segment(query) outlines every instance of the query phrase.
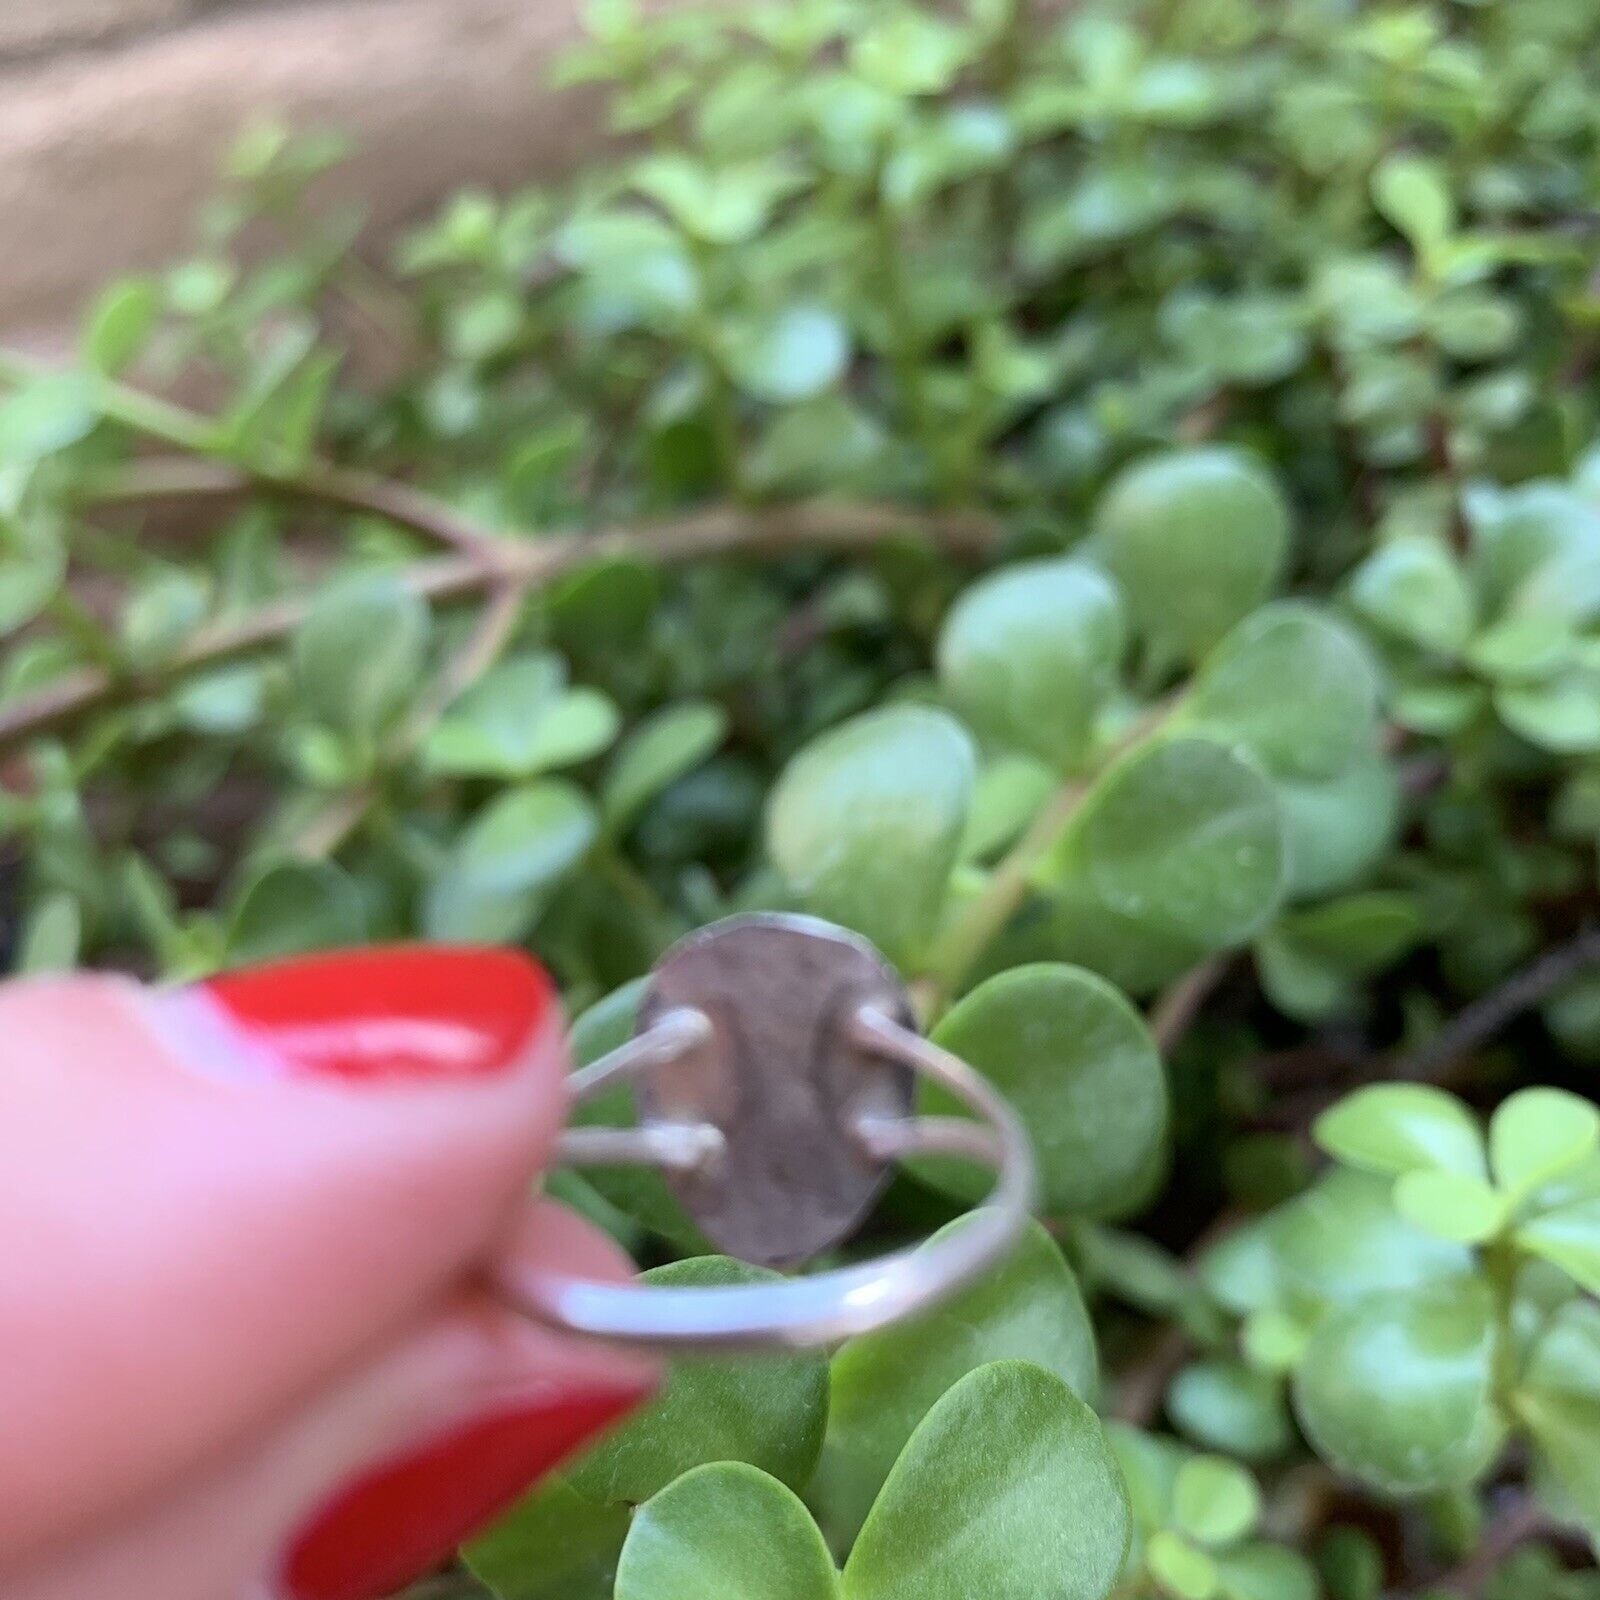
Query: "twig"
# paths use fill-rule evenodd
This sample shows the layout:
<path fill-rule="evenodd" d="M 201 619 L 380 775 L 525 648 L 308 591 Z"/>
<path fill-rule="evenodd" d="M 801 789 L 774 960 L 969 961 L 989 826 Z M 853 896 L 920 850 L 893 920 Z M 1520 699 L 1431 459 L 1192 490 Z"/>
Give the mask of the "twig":
<path fill-rule="evenodd" d="M 1155 1335 L 1146 1351 L 1122 1379 L 1112 1415 L 1118 1420 L 1143 1429 L 1149 1427 L 1159 1414 L 1168 1387 L 1187 1361 L 1192 1347 L 1188 1333 L 1179 1324 L 1170 1324 Z"/>
<path fill-rule="evenodd" d="M 1438 1594 L 1451 1596 L 1451 1600 L 1478 1600 L 1501 1563 L 1520 1546 L 1554 1530 L 1555 1525 L 1530 1494 L 1520 1493 L 1485 1529 L 1472 1553 L 1456 1567 L 1430 1582 L 1399 1592 L 1393 1600 L 1422 1600 L 1422 1596 Z"/>
<path fill-rule="evenodd" d="M 861 552 L 895 537 L 922 537 L 957 555 L 978 556 L 992 548 L 998 533 L 992 520 L 975 514 L 921 514 L 885 507 L 819 502 L 757 510 L 725 508 L 604 533 L 505 543 L 490 557 L 462 554 L 426 560 L 404 569 L 404 581 L 415 594 L 434 601 L 456 600 L 506 581 L 532 593 L 588 562 L 626 557 L 677 565 L 714 556 L 779 554 L 800 548 Z M 0 746 L 55 728 L 77 715 L 150 686 L 137 680 L 117 678 L 95 668 L 80 668 L 0 707 Z M 170 676 L 192 671 L 240 656 L 291 633 L 309 612 L 310 597 L 280 600 L 202 631 L 165 669 Z"/>
<path fill-rule="evenodd" d="M 1156 1044 L 1163 1057 L 1168 1056 L 1192 1025 L 1205 1003 L 1227 972 L 1230 963 L 1227 955 L 1219 954 L 1201 961 L 1167 987 L 1157 998 L 1150 1010 L 1149 1026 Z"/>
<path fill-rule="evenodd" d="M 507 538 L 467 517 L 434 496 L 411 485 L 361 470 L 315 461 L 294 472 L 245 467 L 206 456 L 145 458 L 87 485 L 81 498 L 87 504 L 112 505 L 155 499 L 188 499 L 235 496 L 255 490 L 319 502 L 339 509 L 369 514 L 395 523 L 451 549 L 487 559 L 508 543 Z"/>
<path fill-rule="evenodd" d="M 1384 1075 L 1395 1080 L 1447 1081 L 1458 1061 L 1494 1036 L 1518 1016 L 1573 979 L 1600 965 L 1600 928 L 1589 928 L 1567 943 L 1549 951 L 1489 993 L 1467 1006 L 1424 1045 L 1392 1066 Z"/>

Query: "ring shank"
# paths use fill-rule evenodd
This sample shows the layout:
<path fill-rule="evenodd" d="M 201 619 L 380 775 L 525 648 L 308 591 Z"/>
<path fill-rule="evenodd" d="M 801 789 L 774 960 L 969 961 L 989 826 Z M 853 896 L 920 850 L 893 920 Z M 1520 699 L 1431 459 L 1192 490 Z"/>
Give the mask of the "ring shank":
<path fill-rule="evenodd" d="M 872 1052 L 903 1063 L 948 1091 L 981 1120 L 934 1118 L 864 1124 L 859 1132 L 881 1155 L 952 1154 L 983 1161 L 997 1168 L 997 1181 L 982 1207 L 941 1237 L 863 1264 L 818 1274 L 751 1286 L 678 1288 L 598 1283 L 506 1264 L 497 1270 L 490 1285 L 502 1301 L 558 1329 L 623 1345 L 680 1351 L 827 1346 L 930 1308 L 965 1286 L 1010 1249 L 1031 1211 L 1035 1185 L 1033 1157 L 1027 1135 L 1007 1102 L 971 1067 L 874 1008 L 863 1007 L 850 1022 L 858 1043 Z M 605 1063 L 588 1084 L 577 1082 L 575 1099 L 645 1064 L 664 1046 L 651 1031 L 618 1054 L 632 1059 Z M 680 1035 L 693 1033 L 694 1020 L 675 1013 Z"/>

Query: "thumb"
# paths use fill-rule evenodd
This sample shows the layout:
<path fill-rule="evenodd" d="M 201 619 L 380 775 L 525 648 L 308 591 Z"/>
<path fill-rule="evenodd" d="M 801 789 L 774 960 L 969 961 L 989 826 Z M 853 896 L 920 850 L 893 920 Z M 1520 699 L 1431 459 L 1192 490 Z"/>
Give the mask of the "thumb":
<path fill-rule="evenodd" d="M 77 978 L 0 990 L 0 1237 L 8 1257 L 0 1317 L 0 1565 L 158 1488 L 211 1452 L 253 1432 L 359 1355 L 388 1343 L 478 1262 L 525 1193 L 559 1123 L 564 1063 L 557 1010 L 547 978 L 524 956 L 502 951 L 408 947 L 300 960 L 161 995 L 113 978 Z"/>

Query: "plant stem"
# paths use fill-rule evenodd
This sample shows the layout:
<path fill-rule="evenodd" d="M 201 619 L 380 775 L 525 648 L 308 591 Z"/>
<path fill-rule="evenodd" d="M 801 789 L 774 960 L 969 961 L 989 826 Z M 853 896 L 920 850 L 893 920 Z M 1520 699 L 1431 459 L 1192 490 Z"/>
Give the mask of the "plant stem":
<path fill-rule="evenodd" d="M 1230 956 L 1225 953 L 1209 957 L 1198 963 L 1161 992 L 1150 1010 L 1149 1026 L 1156 1045 L 1163 1057 L 1168 1056 L 1196 1019 L 1204 1004 L 1225 975 L 1230 964 Z"/>
<path fill-rule="evenodd" d="M 980 557 L 992 549 L 999 532 L 991 518 L 975 514 L 914 514 L 896 508 L 838 502 L 819 502 L 752 510 L 722 506 L 688 516 L 599 533 L 526 541 L 503 541 L 491 554 L 463 553 L 421 561 L 404 570 L 403 579 L 412 592 L 434 601 L 458 600 L 505 583 L 519 584 L 527 594 L 590 562 L 624 557 L 671 564 L 729 555 L 781 555 L 799 549 L 864 551 L 893 538 L 924 537 L 954 556 Z M 57 726 L 136 687 L 87 666 L 59 676 L 41 688 L 0 705 L 0 747 Z M 309 597 L 280 600 L 199 633 L 163 670 L 174 676 L 248 653 L 293 632 L 307 614 Z"/>
<path fill-rule="evenodd" d="M 1570 981 L 1600 966 L 1600 928 L 1588 927 L 1574 938 L 1546 953 L 1457 1014 L 1432 1039 L 1384 1073 L 1385 1078 L 1415 1081 L 1448 1082 L 1457 1063 L 1527 1010 Z"/>
<path fill-rule="evenodd" d="M 1154 706 L 1106 749 L 1090 774 L 1065 781 L 1046 801 L 1017 842 L 996 865 L 983 890 L 937 942 L 929 960 L 930 996 L 938 1010 L 951 999 L 976 961 L 1024 902 L 1034 873 L 1058 843 L 1096 779 L 1117 760 L 1156 730 L 1171 714 L 1178 702 L 1176 695 Z"/>
<path fill-rule="evenodd" d="M 115 501 L 149 495 L 237 493 L 252 487 L 314 499 L 343 509 L 369 512 L 420 533 L 445 546 L 483 556 L 503 542 L 497 533 L 457 514 L 452 507 L 415 487 L 371 473 L 314 460 L 291 470 L 216 459 L 223 440 L 215 423 L 201 414 L 108 378 L 98 382 L 97 399 L 102 415 L 132 431 L 170 444 L 201 460 L 137 462 L 90 498 Z M 0 382 L 23 383 L 39 375 L 41 370 L 15 354 L 0 350 Z"/>
<path fill-rule="evenodd" d="M 1521 1263 L 1517 1250 L 1508 1238 L 1501 1237 L 1486 1244 L 1482 1253 L 1482 1264 L 1493 1295 L 1493 1346 L 1491 1358 L 1491 1383 L 1493 1395 L 1500 1406 L 1508 1415 L 1518 1376 L 1514 1321 L 1516 1286 Z"/>

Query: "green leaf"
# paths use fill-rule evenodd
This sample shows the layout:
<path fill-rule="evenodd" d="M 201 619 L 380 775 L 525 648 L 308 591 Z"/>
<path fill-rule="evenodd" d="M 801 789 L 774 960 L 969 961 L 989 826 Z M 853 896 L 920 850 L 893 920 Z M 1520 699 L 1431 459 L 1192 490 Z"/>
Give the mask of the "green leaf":
<path fill-rule="evenodd" d="M 1183 660 L 1195 661 L 1235 624 L 1268 597 L 1282 570 L 1288 551 L 1290 513 L 1275 480 L 1246 456 L 1223 447 L 1204 447 L 1153 456 L 1126 470 L 1110 487 L 1095 513 L 1096 549 L 1121 586 L 1136 630 L 1160 651 Z"/>
<path fill-rule="evenodd" d="M 1491 1119 L 1489 1137 L 1491 1167 L 1497 1184 L 1513 1196 L 1524 1196 L 1573 1169 L 1600 1148 L 1600 1111 L 1589 1101 L 1577 1095 L 1550 1088 L 1531 1088 L 1516 1093 L 1503 1102 Z"/>
<path fill-rule="evenodd" d="M 724 356 L 729 372 L 740 388 L 757 399 L 788 404 L 811 398 L 834 384 L 845 371 L 850 355 L 850 336 L 838 314 L 817 305 L 792 305 L 774 313 L 731 326 L 724 334 Z"/>
<path fill-rule="evenodd" d="M 130 664 L 140 670 L 151 670 L 167 662 L 203 622 L 209 603 L 209 587 L 198 575 L 182 570 L 167 570 L 140 582 L 131 594 L 120 619 L 120 641 Z"/>
<path fill-rule="evenodd" d="M 1560 754 L 1580 754 L 1600 750 L 1600 672 L 1580 666 L 1563 672 L 1547 683 L 1498 687 L 1493 698 L 1496 711 L 1508 728 L 1537 747 Z"/>
<path fill-rule="evenodd" d="M 826 1359 L 820 1353 L 805 1353 L 675 1361 L 657 1397 L 567 1470 L 575 1490 L 603 1503 L 642 1504 L 690 1469 L 713 1462 L 744 1461 L 798 1490 L 808 1481 L 820 1451 L 828 1407 L 829 1377 Z M 665 1287 L 707 1287 L 777 1282 L 777 1274 L 717 1255 L 675 1262 L 641 1274 L 640 1283 Z"/>
<path fill-rule="evenodd" d="M 1315 1304 L 1345 1305 L 1369 1295 L 1402 1292 L 1455 1277 L 1471 1269 L 1473 1257 L 1464 1246 L 1438 1239 L 1413 1227 L 1394 1212 L 1391 1199 L 1392 1183 L 1386 1178 L 1342 1167 L 1332 1169 L 1311 1188 L 1273 1213 L 1265 1224 L 1279 1288 Z"/>
<path fill-rule="evenodd" d="M 1600 1199 L 1591 1199 L 1551 1209 L 1519 1227 L 1514 1238 L 1520 1248 L 1551 1263 L 1592 1294 L 1600 1294 Z"/>
<path fill-rule="evenodd" d="M 1301 780 L 1326 779 L 1343 771 L 1374 741 L 1379 683 L 1369 651 L 1351 631 L 1312 607 L 1299 602 L 1280 602 L 1261 607 L 1232 630 L 1205 662 L 1183 702 L 1181 724 L 1240 745 L 1273 777 Z"/>
<path fill-rule="evenodd" d="M 777 162 L 758 162 L 715 169 L 701 165 L 680 154 L 663 154 L 647 158 L 635 171 L 634 182 L 639 191 L 660 205 L 684 232 L 709 244 L 728 245 L 750 239 L 763 228 L 776 202 L 796 184 L 795 173 Z"/>
<path fill-rule="evenodd" d="M 709 758 L 726 739 L 730 722 L 725 711 L 712 701 L 686 700 L 663 707 L 639 723 L 615 751 L 601 791 L 601 810 L 610 829 L 623 832 L 654 797 Z"/>
<path fill-rule="evenodd" d="M 1322 1592 L 1315 1571 L 1302 1556 L 1283 1546 L 1263 1543 L 1253 1545 L 1216 1557 L 1220 1593 L 1228 1600 L 1318 1600 Z"/>
<path fill-rule="evenodd" d="M 32 376 L 0 400 L 0 463 L 30 464 L 85 439 L 99 421 L 100 412 L 97 388 L 91 376 L 71 370 Z"/>
<path fill-rule="evenodd" d="M 1179 1430 L 1205 1447 L 1256 1461 L 1272 1460 L 1282 1455 L 1293 1441 L 1281 1383 L 1271 1376 L 1234 1361 L 1198 1361 L 1186 1367 L 1175 1379 L 1166 1396 L 1166 1410 Z"/>
<path fill-rule="evenodd" d="M 907 1439 L 935 1402 L 959 1379 L 987 1362 L 1022 1358 L 1056 1373 L 1081 1399 L 1092 1399 L 1096 1383 L 1094 1334 L 1078 1285 L 1058 1246 L 1038 1224 L 1030 1223 L 1020 1246 L 1004 1264 L 936 1311 L 848 1341 L 833 1358 L 831 1403 L 821 1465 L 810 1495 L 832 1540 L 842 1548 L 854 1538 Z M 935 1235 L 936 1239 L 965 1224 L 959 1218 Z"/>
<path fill-rule="evenodd" d="M 1581 1517 L 1591 1540 L 1600 1540 L 1600 1306 L 1588 1301 L 1573 1301 L 1558 1311 L 1532 1350 L 1513 1399 L 1514 1412 L 1530 1432 L 1539 1453 Z"/>
<path fill-rule="evenodd" d="M 1002 755 L 986 763 L 978 773 L 960 852 L 963 862 L 985 862 L 995 857 L 1016 840 L 1059 784 L 1058 774 L 1042 761 L 1025 754 Z"/>
<path fill-rule="evenodd" d="M 835 1600 L 838 1580 L 830 1554 L 808 1510 L 789 1488 L 756 1468 L 741 1463 L 725 1462 L 701 1466 L 675 1480 L 639 1509 L 631 1524 L 617 1571 L 615 1600 Z"/>
<path fill-rule="evenodd" d="M 84 363 L 101 373 L 114 377 L 132 363 L 142 351 L 161 311 L 161 291 L 156 281 L 146 277 L 128 277 L 115 280 L 100 293 L 85 319 L 79 344 Z"/>
<path fill-rule="evenodd" d="M 1456 229 L 1456 211 L 1446 171 L 1436 160 L 1397 152 L 1385 158 L 1374 172 L 1372 182 L 1373 198 L 1378 210 L 1412 245 L 1424 262 L 1437 255 Z"/>
<path fill-rule="evenodd" d="M 34 619 L 55 596 L 66 576 L 67 554 L 64 542 L 51 527 L 40 525 L 26 527 L 0 515 L 0 635 L 8 634 Z"/>
<path fill-rule="evenodd" d="M 1170 1530 L 1160 1529 L 1150 1539 L 1145 1550 L 1145 1560 L 1151 1575 L 1164 1593 L 1176 1600 L 1211 1600 L 1218 1592 L 1218 1574 L 1213 1558 Z"/>
<path fill-rule="evenodd" d="M 1398 826 L 1400 807 L 1399 779 L 1394 765 L 1374 751 L 1360 757 L 1339 776 L 1317 783 L 1276 782 L 1276 789 L 1284 833 L 1289 897 L 1297 901 L 1327 895 L 1356 883 L 1391 845 Z"/>
<path fill-rule="evenodd" d="M 1059 767 L 1071 766 L 1086 753 L 1097 712 L 1107 696 L 1125 647 L 1121 599 L 1106 576 L 1082 561 L 1056 559 L 1021 563 L 982 578 L 964 591 L 948 615 L 938 641 L 939 678 L 955 705 L 980 728 Z"/>
<path fill-rule="evenodd" d="M 1124 757 L 1093 785 L 1048 869 L 1077 884 L 1105 907 L 1158 934 L 1196 941 L 1202 952 L 1246 940 L 1275 910 L 1284 888 L 1284 845 L 1276 797 L 1266 779 L 1250 761 L 1207 739 L 1175 738 L 1141 748 Z"/>
<path fill-rule="evenodd" d="M 1007 1097 L 1030 1131 L 1039 1167 L 1043 1207 L 1052 1214 L 1095 1213 L 1121 1200 L 1161 1151 L 1167 1124 L 1167 1089 L 1160 1057 L 1143 1017 L 1115 987 L 1093 973 L 1061 963 L 1020 966 L 987 980 L 958 1002 L 935 1027 L 932 1039 L 976 1068 Z M 926 1158 L 912 1166 L 926 1180 L 967 1200 L 987 1191 L 989 1179 L 968 1164 L 948 1158 Z M 919 1098 L 924 1112 L 951 1113 L 958 1103 L 940 1091 L 930 1089 Z"/>
<path fill-rule="evenodd" d="M 1455 657 L 1465 647 L 1477 622 L 1475 602 L 1465 574 L 1442 542 L 1418 534 L 1391 539 L 1378 547 L 1356 570 L 1351 583 L 1351 601 L 1359 613 L 1376 628 L 1394 638 L 1442 656 Z"/>
<path fill-rule="evenodd" d="M 461 1549 L 466 1568 L 500 1600 L 612 1600 L 617 1564 L 630 1524 L 627 1506 L 603 1505 L 575 1490 L 565 1477 L 547 1479 L 492 1527 Z"/>
<path fill-rule="evenodd" d="M 891 9 L 888 15 L 862 29 L 850 46 L 850 65 L 868 83 L 896 94 L 917 95 L 938 93 L 949 88 L 969 53 L 968 37 L 961 30 L 942 19 L 905 6 Z"/>
<path fill-rule="evenodd" d="M 1249 1472 L 1220 1456 L 1198 1456 L 1184 1463 L 1174 1480 L 1174 1515 L 1177 1528 L 1205 1546 L 1226 1547 L 1241 1539 L 1255 1527 L 1262 1509 L 1259 1488 Z"/>
<path fill-rule="evenodd" d="M 865 713 L 815 738 L 792 759 L 775 786 L 768 806 L 766 832 L 771 858 L 811 911 L 860 931 L 879 945 L 892 962 L 910 965 L 933 931 L 960 843 L 975 776 L 975 758 L 970 739 L 957 722 L 941 712 L 914 706 L 893 706 Z"/>
<path fill-rule="evenodd" d="M 421 920 L 429 938 L 498 943 L 520 939 L 533 927 L 558 884 L 580 863 L 598 833 L 598 820 L 591 802 L 579 789 L 559 780 L 543 780 L 502 793 L 476 813 L 460 835 L 438 875 L 427 887 Z"/>
<path fill-rule="evenodd" d="M 292 640 L 292 658 L 297 687 L 308 710 L 331 726 L 354 734 L 373 735 L 389 722 L 415 693 L 427 650 L 430 617 L 425 602 L 390 572 L 369 572 L 345 576 L 322 587 Z"/>
<path fill-rule="evenodd" d="M 1397 1212 L 1413 1225 L 1441 1239 L 1470 1244 L 1482 1243 L 1498 1232 L 1504 1222 L 1507 1208 L 1501 1195 L 1483 1179 L 1458 1172 L 1426 1167 L 1403 1173 L 1395 1186 L 1394 1199 Z"/>
<path fill-rule="evenodd" d="M 1370 1296 L 1333 1312 L 1315 1332 L 1295 1378 L 1294 1394 L 1301 1421 L 1313 1446 L 1337 1469 L 1392 1494 L 1425 1492 L 1469 1483 L 1485 1468 L 1500 1445 L 1503 1429 L 1493 1402 L 1491 1374 L 1494 1333 L 1491 1294 L 1480 1278 L 1467 1277 L 1410 1290 Z"/>
<path fill-rule="evenodd" d="M 953 1386 L 925 1417 L 902 1452 L 853 1549 L 844 1573 L 844 1600 L 1084 1600 L 1103 1600 L 1119 1575 L 1130 1538 L 1130 1517 L 1121 1477 L 1096 1417 L 1058 1377 L 1026 1362 L 1006 1361 L 980 1367 Z"/>
<path fill-rule="evenodd" d="M 473 775 L 512 777 L 532 773 L 529 763 L 538 749 L 536 730 L 564 688 L 566 668 L 560 657 L 549 652 L 515 656 L 496 665 L 458 698 L 431 731 L 422 752 L 427 763 L 435 771 Z"/>
<path fill-rule="evenodd" d="M 1485 1175 L 1483 1136 L 1475 1118 L 1456 1097 L 1432 1086 L 1417 1084 L 1379 1084 L 1356 1091 L 1318 1118 L 1312 1130 L 1316 1142 L 1334 1158 L 1369 1171 L 1397 1175 L 1417 1169 L 1438 1168 L 1478 1179 Z"/>
<path fill-rule="evenodd" d="M 226 937 L 229 960 L 240 964 L 266 961 L 310 951 L 348 947 L 362 943 L 368 934 L 368 915 L 359 884 L 334 863 L 285 861 L 270 865 L 247 879 L 228 913 Z"/>
<path fill-rule="evenodd" d="M 17 975 L 69 972 L 78 964 L 83 935 L 81 906 L 76 896 L 65 890 L 54 890 L 45 895 L 30 907 L 21 928 L 13 971 Z"/>

